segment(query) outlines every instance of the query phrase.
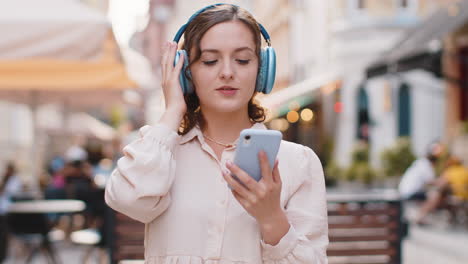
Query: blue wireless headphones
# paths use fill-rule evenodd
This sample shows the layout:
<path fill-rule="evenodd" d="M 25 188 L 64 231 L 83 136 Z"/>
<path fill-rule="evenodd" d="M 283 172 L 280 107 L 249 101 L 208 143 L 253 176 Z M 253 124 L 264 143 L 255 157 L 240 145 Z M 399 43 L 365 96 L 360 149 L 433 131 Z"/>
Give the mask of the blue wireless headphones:
<path fill-rule="evenodd" d="M 273 87 L 276 73 L 276 55 L 274 49 L 271 47 L 270 36 L 262 25 L 258 24 L 261 33 L 268 45 L 268 46 L 262 49 L 260 53 L 260 65 L 256 83 L 256 91 L 266 94 L 270 93 Z M 184 94 L 190 94 L 194 92 L 193 86 L 190 80 L 184 75 L 185 71 L 190 78 L 190 70 L 188 69 L 188 58 L 186 50 L 178 50 L 175 56 L 174 65 L 176 65 L 182 53 L 184 57 L 184 64 L 179 77 L 180 83 Z M 210 9 L 220 5 L 225 5 L 222 3 L 214 4 L 201 9 L 195 13 L 189 18 L 188 22 L 181 27 L 176 34 L 173 41 L 178 43 L 186 29 L 187 25 L 197 16 L 208 9 Z"/>

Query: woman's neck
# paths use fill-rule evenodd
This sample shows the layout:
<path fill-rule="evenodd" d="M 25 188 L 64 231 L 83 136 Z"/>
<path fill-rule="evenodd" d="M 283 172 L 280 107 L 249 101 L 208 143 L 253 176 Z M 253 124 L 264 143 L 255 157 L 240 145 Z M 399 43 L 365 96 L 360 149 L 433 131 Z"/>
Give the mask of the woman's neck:
<path fill-rule="evenodd" d="M 219 142 L 227 143 L 228 144 L 234 142 L 239 136 L 241 130 L 249 128 L 254 124 L 250 120 L 248 115 L 247 110 L 231 113 L 221 113 L 217 112 L 203 111 L 204 125 L 202 129 L 203 133 L 213 139 Z"/>

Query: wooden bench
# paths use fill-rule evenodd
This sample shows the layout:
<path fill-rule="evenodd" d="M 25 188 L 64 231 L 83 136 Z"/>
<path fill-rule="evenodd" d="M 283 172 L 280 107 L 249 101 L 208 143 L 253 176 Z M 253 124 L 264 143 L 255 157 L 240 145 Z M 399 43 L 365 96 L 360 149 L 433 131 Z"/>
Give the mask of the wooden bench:
<path fill-rule="evenodd" d="M 144 239 L 145 225 L 142 223 L 130 218 L 123 214 L 117 212 L 110 209 L 111 212 L 109 233 L 110 257 L 112 264 L 117 264 L 124 260 L 137 260 L 144 259 Z"/>
<path fill-rule="evenodd" d="M 393 193 L 346 194 L 328 194 L 328 211 L 329 233 L 330 244 L 327 252 L 330 264 L 379 263 L 401 263 L 401 242 L 406 232 L 405 227 L 402 222 L 402 206 L 397 194 Z"/>
<path fill-rule="evenodd" d="M 327 196 L 330 245 L 328 249 L 329 263 L 333 264 L 397 263 L 401 263 L 401 241 L 404 235 L 404 227 L 401 220 L 402 214 L 401 203 L 396 193 L 361 194 L 337 194 L 329 193 Z M 139 260 L 144 259 L 144 224 L 134 220 L 122 214 L 111 210 L 113 215 L 110 231 L 110 249 L 111 263 L 117 264 L 126 260 Z"/>

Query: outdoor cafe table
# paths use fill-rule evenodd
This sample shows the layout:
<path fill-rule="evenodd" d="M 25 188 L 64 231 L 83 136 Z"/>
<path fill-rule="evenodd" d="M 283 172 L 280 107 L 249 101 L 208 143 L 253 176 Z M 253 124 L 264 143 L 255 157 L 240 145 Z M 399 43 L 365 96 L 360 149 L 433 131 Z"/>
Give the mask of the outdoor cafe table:
<path fill-rule="evenodd" d="M 59 213 L 74 213 L 83 211 L 86 206 L 84 202 L 79 200 L 64 199 L 62 200 L 38 200 L 20 201 L 12 203 L 8 209 L 9 218 L 13 216 L 12 224 L 20 224 L 16 227 L 18 233 L 27 233 L 40 234 L 42 237 L 40 248 L 44 249 L 52 263 L 59 263 L 58 259 L 48 237 L 48 232 L 49 228 L 44 214 Z M 30 262 L 35 254 L 40 250 L 37 248 L 32 250 L 27 258 L 26 263 Z"/>
<path fill-rule="evenodd" d="M 21 201 L 12 203 L 8 210 L 9 213 L 70 213 L 79 212 L 84 210 L 86 206 L 84 202 L 79 200 L 64 199 L 62 200 L 41 200 Z"/>

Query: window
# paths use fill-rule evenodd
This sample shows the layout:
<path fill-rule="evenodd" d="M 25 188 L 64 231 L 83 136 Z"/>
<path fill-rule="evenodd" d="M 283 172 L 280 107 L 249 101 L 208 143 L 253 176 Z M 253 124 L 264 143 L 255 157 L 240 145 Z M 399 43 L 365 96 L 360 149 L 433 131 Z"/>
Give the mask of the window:
<path fill-rule="evenodd" d="M 468 63 L 467 65 L 468 57 L 468 46 L 464 46 L 459 49 L 459 53 L 460 67 L 459 71 L 461 74 L 459 84 L 460 82 L 460 86 L 459 109 L 459 114 L 460 120 L 464 121 L 468 121 L 468 84 L 467 86 L 468 80 Z"/>
<path fill-rule="evenodd" d="M 369 139 L 370 126 L 369 109 L 368 96 L 364 86 L 363 84 L 359 89 L 357 101 L 358 100 L 357 104 L 358 106 L 358 113 L 357 119 L 358 117 L 357 136 L 358 138 L 367 142 Z"/>
<path fill-rule="evenodd" d="M 411 120 L 411 105 L 410 98 L 409 85 L 405 83 L 403 83 L 400 87 L 398 93 L 398 136 L 410 136 Z"/>

